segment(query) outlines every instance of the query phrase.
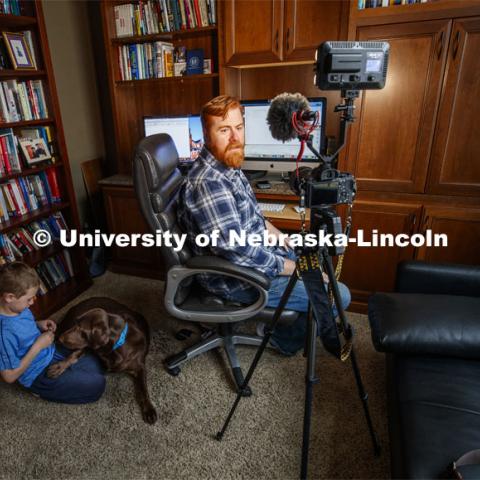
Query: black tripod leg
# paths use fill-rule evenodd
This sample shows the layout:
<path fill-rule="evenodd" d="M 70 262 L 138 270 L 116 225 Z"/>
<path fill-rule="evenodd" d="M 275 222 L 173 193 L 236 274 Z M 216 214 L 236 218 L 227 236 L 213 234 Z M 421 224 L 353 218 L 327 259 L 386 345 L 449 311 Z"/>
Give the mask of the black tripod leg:
<path fill-rule="evenodd" d="M 380 456 L 381 449 L 377 435 L 374 429 L 369 410 L 368 401 L 368 395 L 365 391 L 356 359 L 354 348 L 351 347 L 350 357 L 359 395 L 362 403 L 369 431 L 372 441 L 375 455 Z M 352 335 L 351 329 L 340 301 L 340 295 L 338 287 L 338 283 L 336 279 L 332 263 L 331 257 L 323 253 L 323 263 L 329 279 L 335 303 L 341 322 L 341 324 L 347 338 Z"/>
<path fill-rule="evenodd" d="M 313 391 L 313 386 L 319 381 L 316 375 L 315 369 L 316 351 L 317 324 L 313 317 L 311 307 L 309 307 L 307 325 L 307 338 L 306 343 L 307 366 L 306 377 L 304 414 L 303 429 L 302 456 L 301 463 L 301 473 L 300 477 L 302 480 L 307 478 L 310 431 L 312 411 Z"/>
<path fill-rule="evenodd" d="M 240 400 L 245 395 L 249 382 L 264 351 L 289 298 L 298 278 L 296 269 L 291 277 L 276 309 L 273 318 L 271 328 L 266 331 L 262 342 L 256 353 L 251 365 L 250 366 L 242 386 L 238 390 L 236 398 L 226 419 L 221 431 L 217 433 L 216 438 L 218 441 L 222 440 L 224 434 L 234 414 Z"/>

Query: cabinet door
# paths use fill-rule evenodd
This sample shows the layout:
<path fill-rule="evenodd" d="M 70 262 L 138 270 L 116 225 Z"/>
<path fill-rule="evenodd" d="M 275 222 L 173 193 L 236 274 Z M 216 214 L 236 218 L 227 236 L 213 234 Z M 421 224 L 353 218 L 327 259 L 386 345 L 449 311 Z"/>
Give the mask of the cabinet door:
<path fill-rule="evenodd" d="M 283 0 L 264 0 L 260 1 L 248 0 L 230 0 L 223 3 L 225 15 L 225 60 L 228 65 L 257 64 L 277 62 L 282 59 L 283 17 Z"/>
<path fill-rule="evenodd" d="M 336 1 L 286 0 L 285 9 L 284 38 L 284 51 L 283 60 L 290 61 L 309 60 L 313 62 L 315 52 L 320 43 L 327 40 L 338 40 L 342 20 L 347 18 L 346 12 L 341 9 L 348 6 L 348 2 Z"/>
<path fill-rule="evenodd" d="M 364 91 L 357 113 L 357 121 L 353 124 L 348 154 L 348 169 L 355 172 L 360 189 L 365 190 L 408 192 L 423 192 L 425 187 L 428 164 L 430 156 L 436 110 L 443 73 L 451 21 L 444 20 L 404 23 L 380 26 L 362 27 L 357 30 L 357 39 L 366 41 L 373 40 L 389 41 L 390 45 L 390 53 L 386 86 L 383 90 Z"/>
<path fill-rule="evenodd" d="M 103 192 L 109 232 L 117 234 L 122 233 L 130 234 L 135 233 L 140 234 L 151 233 L 143 217 L 133 189 L 134 188 L 110 186 L 103 188 Z M 165 274 L 162 264 L 159 248 L 153 247 L 132 246 L 124 247 L 112 245 L 112 262 L 110 266 L 116 272 L 163 279 Z"/>
<path fill-rule="evenodd" d="M 393 291 L 397 265 L 401 260 L 414 259 L 414 248 L 410 246 L 406 247 L 364 247 L 350 244 L 346 251 L 341 279 L 351 290 L 353 300 L 352 305 L 352 310 L 365 312 L 369 296 L 376 291 Z M 356 201 L 353 208 L 351 237 L 358 237 L 358 230 L 363 229 L 365 241 L 371 241 L 373 232 L 397 235 L 401 233 L 410 235 L 415 232 L 421 213 L 421 206 L 406 204 Z"/>
<path fill-rule="evenodd" d="M 480 108 L 480 16 L 475 18 L 454 20 L 448 54 L 444 86 L 439 111 L 431 164 L 431 172 L 428 189 L 430 193 L 441 194 L 480 195 L 480 131 L 478 119 L 478 112 Z"/>
<path fill-rule="evenodd" d="M 480 209 L 460 207 L 459 208 L 430 206 L 425 208 L 424 217 L 422 223 L 422 231 L 431 230 L 433 234 L 446 234 L 448 241 L 447 247 L 422 247 L 418 249 L 416 258 L 430 262 L 438 262 L 455 263 L 471 265 L 480 265 Z"/>

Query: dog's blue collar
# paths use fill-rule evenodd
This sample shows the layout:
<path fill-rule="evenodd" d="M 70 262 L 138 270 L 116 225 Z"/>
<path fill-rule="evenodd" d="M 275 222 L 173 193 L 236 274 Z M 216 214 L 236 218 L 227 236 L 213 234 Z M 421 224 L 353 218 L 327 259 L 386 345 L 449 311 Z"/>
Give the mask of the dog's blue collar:
<path fill-rule="evenodd" d="M 118 339 L 114 345 L 112 349 L 113 350 L 115 350 L 122 346 L 125 342 L 128 331 L 128 323 L 126 323 L 124 328 L 121 333 Z"/>

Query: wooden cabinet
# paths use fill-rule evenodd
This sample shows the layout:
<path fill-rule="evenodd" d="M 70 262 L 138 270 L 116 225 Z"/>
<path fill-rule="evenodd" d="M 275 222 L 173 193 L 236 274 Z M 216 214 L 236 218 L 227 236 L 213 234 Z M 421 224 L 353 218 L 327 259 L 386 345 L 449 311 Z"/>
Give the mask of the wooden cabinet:
<path fill-rule="evenodd" d="M 101 181 L 109 232 L 117 234 L 136 234 L 151 233 L 143 217 L 132 184 L 132 177 L 122 176 L 115 176 Z M 136 246 L 120 247 L 113 244 L 111 248 L 112 260 L 109 268 L 115 272 L 164 279 L 164 273 L 159 248 Z M 118 177 L 119 181 L 114 180 Z"/>
<path fill-rule="evenodd" d="M 282 60 L 283 38 L 283 0 L 267 0 L 259 2 L 254 0 L 233 0 L 224 2 L 225 14 L 225 50 L 227 63 L 235 64 L 276 62 Z"/>
<path fill-rule="evenodd" d="M 441 262 L 480 265 L 480 209 L 460 207 L 455 208 L 439 206 L 426 206 L 422 222 L 422 232 L 429 230 L 434 234 L 442 234 L 446 236 L 448 242 L 446 246 L 436 247 L 422 247 L 417 250 L 416 258 L 430 262 Z"/>
<path fill-rule="evenodd" d="M 448 51 L 444 85 L 440 102 L 435 137 L 432 154 L 428 192 L 436 194 L 480 195 L 480 131 L 478 119 L 478 112 L 480 104 L 480 55 L 480 16 L 466 19 L 458 19 L 453 22 Z"/>
<path fill-rule="evenodd" d="M 225 27 L 225 61 L 228 66 L 233 66 L 269 64 L 278 62 L 307 61 L 313 62 L 315 50 L 322 41 L 339 39 L 342 23 L 347 19 L 345 12 L 348 2 L 336 1 L 288 0 L 264 0 L 260 1 L 232 0 L 223 2 Z"/>
<path fill-rule="evenodd" d="M 396 267 L 400 261 L 414 258 L 414 246 L 402 247 L 397 246 L 385 247 L 370 247 L 351 245 L 346 250 L 341 280 L 350 288 L 353 300 L 352 307 L 355 311 L 365 311 L 369 295 L 376 291 L 392 291 L 394 287 Z M 385 203 L 379 202 L 357 201 L 354 205 L 352 217 L 352 227 L 351 238 L 358 238 L 359 230 L 364 230 L 364 241 L 369 243 L 372 239 L 372 235 L 389 234 L 396 235 L 402 233 L 410 235 L 416 231 L 421 214 L 421 206 L 417 204 Z"/>
<path fill-rule="evenodd" d="M 436 104 L 440 91 L 451 23 L 448 19 L 435 21 L 416 22 L 363 27 L 358 30 L 358 39 L 363 41 L 380 40 L 390 42 L 390 52 L 387 81 L 384 90 L 365 91 L 358 106 L 357 115 L 358 121 L 353 124 L 349 149 L 347 169 L 356 175 L 360 189 L 367 190 L 406 192 L 424 192 L 436 115 Z"/>

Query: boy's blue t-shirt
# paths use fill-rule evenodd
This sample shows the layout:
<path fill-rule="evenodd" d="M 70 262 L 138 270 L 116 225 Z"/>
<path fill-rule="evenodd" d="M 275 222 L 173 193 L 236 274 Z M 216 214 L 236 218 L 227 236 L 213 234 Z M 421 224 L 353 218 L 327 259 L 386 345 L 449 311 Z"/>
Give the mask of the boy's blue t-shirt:
<path fill-rule="evenodd" d="M 27 308 L 17 315 L 13 316 L 0 315 L 0 370 L 8 370 L 18 368 L 22 359 L 27 353 L 41 333 L 35 322 L 32 312 Z M 41 350 L 18 380 L 24 387 L 30 387 L 39 374 L 49 365 L 53 357 L 55 350 L 54 343 L 47 348 Z"/>

